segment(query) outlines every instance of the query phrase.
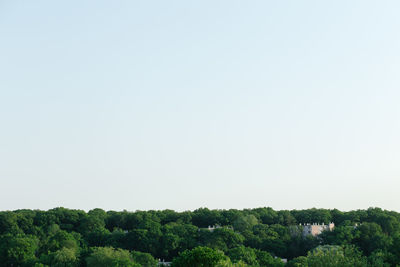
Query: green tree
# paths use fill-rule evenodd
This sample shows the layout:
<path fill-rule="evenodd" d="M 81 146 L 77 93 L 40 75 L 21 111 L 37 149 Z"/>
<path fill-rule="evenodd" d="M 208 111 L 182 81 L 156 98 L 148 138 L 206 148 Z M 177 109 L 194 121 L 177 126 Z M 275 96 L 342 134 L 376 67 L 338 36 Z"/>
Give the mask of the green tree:
<path fill-rule="evenodd" d="M 259 223 L 257 218 L 253 215 L 245 215 L 247 216 L 242 216 L 236 219 L 233 225 L 235 231 L 242 232 L 246 230 L 250 230 L 256 225 Z"/>
<path fill-rule="evenodd" d="M 139 264 L 143 267 L 153 267 L 157 266 L 158 261 L 150 254 L 137 251 L 133 251 L 132 254 L 132 256 L 135 262 Z"/>
<path fill-rule="evenodd" d="M 307 259 L 308 258 L 304 256 L 300 256 L 298 257 L 293 259 L 287 263 L 287 267 L 308 267 Z M 323 267 L 322 265 L 321 267 Z"/>
<path fill-rule="evenodd" d="M 161 253 L 163 258 L 171 259 L 179 254 L 177 253 L 188 249 L 192 249 L 197 245 L 197 241 L 199 233 L 199 229 L 195 226 L 190 224 L 180 224 L 175 222 L 171 222 L 163 226 L 163 234 L 161 238 Z"/>
<path fill-rule="evenodd" d="M 36 259 L 35 253 L 38 249 L 38 245 L 39 241 L 36 237 L 32 236 L 17 234 L 19 235 L 15 235 L 8 234 L 6 235 L 0 236 L 0 266 L 21 266 L 26 265 L 29 263 L 33 263 Z"/>
<path fill-rule="evenodd" d="M 269 207 L 265 208 L 257 208 L 252 211 L 256 213 L 263 224 L 274 224 L 278 223 L 277 221 L 278 215 L 276 211 Z"/>
<path fill-rule="evenodd" d="M 250 248 L 242 246 L 241 246 L 230 249 L 227 253 L 227 255 L 231 260 L 231 261 L 235 263 L 236 262 L 242 261 L 247 264 L 253 266 L 258 266 L 259 264 L 257 260 L 257 256 L 255 250 L 255 249 Z"/>
<path fill-rule="evenodd" d="M 221 224 L 221 221 L 224 221 L 220 212 L 216 210 L 210 210 L 207 208 L 201 208 L 196 210 L 192 213 L 192 223 L 198 227 L 202 227 L 202 228 L 218 224 Z"/>
<path fill-rule="evenodd" d="M 51 260 L 51 264 L 49 264 L 53 267 L 72 267 L 79 266 L 79 259 L 78 259 L 76 251 L 72 249 L 64 247 L 59 250 L 50 254 Z"/>
<path fill-rule="evenodd" d="M 172 265 L 174 267 L 214 267 L 225 262 L 228 258 L 224 254 L 222 251 L 216 250 L 206 247 L 197 247 L 191 250 L 186 250 L 173 260 Z"/>
<path fill-rule="evenodd" d="M 392 259 L 393 255 L 390 253 L 389 252 L 376 250 L 376 251 L 373 252 L 368 258 L 369 265 L 375 267 L 390 267 L 390 264 L 387 262 L 390 261 Z"/>
<path fill-rule="evenodd" d="M 48 251 L 53 252 L 59 250 L 64 247 L 67 248 L 71 249 L 76 252 L 79 250 L 79 242 L 76 238 L 80 239 L 80 235 L 79 234 L 75 232 L 75 235 L 63 230 L 58 231 L 52 235 L 50 235 L 43 245 L 41 249 L 42 251 L 46 252 Z"/>
<path fill-rule="evenodd" d="M 257 261 L 259 264 L 259 266 L 279 267 L 283 267 L 284 265 L 283 260 L 282 262 L 281 258 L 276 258 L 274 257 L 269 253 L 265 251 L 259 250 L 255 250 Z"/>
<path fill-rule="evenodd" d="M 242 245 L 244 240 L 244 238 L 241 234 L 234 231 L 228 228 L 222 227 L 223 228 L 218 228 L 212 231 L 206 230 L 201 230 L 199 233 L 199 241 L 201 245 L 206 246 L 224 251 L 226 251 L 231 248 Z"/>
<path fill-rule="evenodd" d="M 354 227 L 352 226 L 338 226 L 333 229 L 333 231 L 323 231 L 319 236 L 324 244 L 339 245 L 348 245 L 352 244 L 354 237 L 355 239 L 354 232 Z"/>
<path fill-rule="evenodd" d="M 390 237 L 383 233 L 381 227 L 376 223 L 373 222 L 369 223 L 364 223 L 358 227 L 357 227 L 355 232 L 356 238 L 354 239 L 354 243 L 359 246 L 366 255 L 370 255 L 373 251 L 377 249 L 386 250 L 388 249 L 392 241 Z"/>
<path fill-rule="evenodd" d="M 141 265 L 134 262 L 133 258 L 129 252 L 129 251 L 121 249 L 116 249 L 109 247 L 97 247 L 92 249 L 92 253 L 86 258 L 86 262 L 88 267 L 138 267 Z"/>
<path fill-rule="evenodd" d="M 352 247 L 348 247 L 332 246 L 327 245 L 325 246 L 321 246 L 309 252 L 306 257 L 301 257 L 292 261 L 288 265 L 288 267 L 302 266 L 307 267 L 367 267 L 368 263 L 367 258 L 362 255 L 356 248 Z"/>
<path fill-rule="evenodd" d="M 5 211 L 7 212 L 0 212 L 0 235 L 3 234 L 11 233 L 14 234 L 22 234 L 22 232 L 18 225 L 18 217 L 16 213 L 9 211 Z"/>
<path fill-rule="evenodd" d="M 217 264 L 216 263 L 216 267 L 247 267 L 248 265 L 242 261 L 237 262 L 233 263 L 228 259 L 224 260 L 226 261 L 222 261 Z"/>

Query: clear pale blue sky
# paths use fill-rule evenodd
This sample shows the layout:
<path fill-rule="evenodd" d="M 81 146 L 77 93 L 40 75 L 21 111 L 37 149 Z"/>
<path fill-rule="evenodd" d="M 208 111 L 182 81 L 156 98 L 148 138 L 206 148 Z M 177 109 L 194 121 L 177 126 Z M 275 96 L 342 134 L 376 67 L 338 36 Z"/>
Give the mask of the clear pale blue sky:
<path fill-rule="evenodd" d="M 375 206 L 400 211 L 400 33 L 400 1 L 88 1 L 0 1 L 0 209 L 40 208 L 45 209 L 61 206 L 68 208 L 130 210 L 143 209 L 248 208 L 270 206 L 276 209 L 335 208 L 346 210 Z"/>

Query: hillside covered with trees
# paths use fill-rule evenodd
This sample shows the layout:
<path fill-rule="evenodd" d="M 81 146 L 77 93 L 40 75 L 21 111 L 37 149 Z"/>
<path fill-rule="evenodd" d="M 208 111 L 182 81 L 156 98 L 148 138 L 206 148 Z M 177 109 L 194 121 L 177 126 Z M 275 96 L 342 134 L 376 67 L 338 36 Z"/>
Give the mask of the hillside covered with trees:
<path fill-rule="evenodd" d="M 194 211 L 176 212 L 172 210 L 154 211 L 119 212 L 96 209 L 87 211 L 56 208 L 47 211 L 33 210 L 0 211 L 0 266 L 86 266 L 91 267 L 112 266 L 157 266 L 159 260 L 171 263 L 173 267 L 190 266 L 328 266 L 398 266 L 400 262 L 400 213 L 374 208 L 345 212 L 334 209 L 283 210 L 277 211 L 270 208 L 262 208 L 239 210 L 212 210 L 201 208 Z M 317 236 L 303 236 L 301 224 L 310 223 L 327 224 L 331 222 L 335 224 L 333 231 L 325 231 Z M 208 226 L 218 226 L 210 230 Z M 288 259 L 286 263 L 281 259 Z"/>

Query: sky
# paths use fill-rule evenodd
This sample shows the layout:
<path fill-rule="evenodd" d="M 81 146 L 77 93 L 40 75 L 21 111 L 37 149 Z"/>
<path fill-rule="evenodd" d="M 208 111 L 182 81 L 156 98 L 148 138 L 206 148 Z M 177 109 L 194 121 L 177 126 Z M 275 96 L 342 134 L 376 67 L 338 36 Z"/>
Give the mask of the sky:
<path fill-rule="evenodd" d="M 269 207 L 277 209 L 336 208 L 342 210 L 364 209 L 371 207 L 400 211 L 400 64 L 400 1 L 296 1 L 121 1 L 10 1 L 0 0 L 0 210 L 68 208 L 88 210 L 95 208 L 110 210 L 142 210 L 157 209 L 192 210 L 202 207 L 217 209 Z"/>

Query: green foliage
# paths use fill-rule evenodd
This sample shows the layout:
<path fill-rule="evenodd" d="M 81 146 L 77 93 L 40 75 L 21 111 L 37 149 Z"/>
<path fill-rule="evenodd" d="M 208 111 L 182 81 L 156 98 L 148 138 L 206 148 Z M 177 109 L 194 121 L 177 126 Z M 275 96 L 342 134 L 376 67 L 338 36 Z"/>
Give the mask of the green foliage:
<path fill-rule="evenodd" d="M 34 262 L 36 258 L 35 253 L 37 250 L 39 241 L 36 237 L 32 236 L 25 235 L 19 234 L 15 235 L 7 234 L 0 237 L 0 266 L 23 266 L 28 264 Z"/>
<path fill-rule="evenodd" d="M 274 257 L 269 253 L 265 251 L 259 250 L 255 250 L 256 255 L 259 266 L 281 267 L 284 266 L 284 265 L 283 261 L 279 258 Z"/>
<path fill-rule="evenodd" d="M 197 247 L 191 250 L 186 250 L 173 260 L 172 265 L 174 267 L 189 267 L 187 266 L 196 267 L 214 267 L 219 264 L 223 264 L 228 259 L 222 251 L 215 250 L 207 247 Z"/>
<path fill-rule="evenodd" d="M 53 267 L 72 267 L 79 266 L 79 259 L 77 256 L 76 250 L 70 248 L 64 247 L 54 252 L 49 255 L 48 259 L 50 260 L 49 264 Z"/>
<path fill-rule="evenodd" d="M 223 228 L 218 228 L 213 231 L 205 230 L 201 230 L 199 233 L 199 241 L 201 245 L 206 246 L 224 251 L 226 251 L 231 248 L 241 245 L 244 241 L 244 237 L 239 233 L 238 233 L 233 230 L 228 228 L 222 227 Z"/>
<path fill-rule="evenodd" d="M 275 258 L 267 252 L 247 247 L 241 246 L 229 250 L 227 254 L 233 263 L 237 263 L 242 262 L 250 266 L 272 266 L 270 267 L 284 266 L 284 264 L 280 258 Z"/>
<path fill-rule="evenodd" d="M 391 265 L 387 262 L 391 261 L 391 259 L 393 256 L 391 253 L 383 251 L 377 250 L 378 251 L 374 251 L 368 258 L 368 261 L 370 266 L 379 267 L 388 267 Z"/>
<path fill-rule="evenodd" d="M 241 261 L 233 263 L 228 259 L 223 261 L 222 261 L 216 264 L 215 267 L 246 267 L 249 266 L 245 263 Z"/>
<path fill-rule="evenodd" d="M 308 261 L 307 257 L 302 256 L 298 256 L 300 257 L 295 258 L 289 262 L 288 261 L 287 267 L 308 267 L 307 259 Z"/>
<path fill-rule="evenodd" d="M 210 210 L 207 208 L 202 208 L 195 210 L 192 214 L 192 224 L 198 227 L 206 227 L 212 225 L 220 225 L 222 220 L 223 220 L 222 216 L 220 212 L 216 210 Z"/>
<path fill-rule="evenodd" d="M 392 239 L 382 232 L 381 226 L 376 223 L 372 222 L 370 223 L 364 223 L 357 228 L 355 232 L 355 242 L 363 251 L 366 255 L 370 255 L 373 251 L 377 249 L 381 249 L 385 250 L 389 247 Z"/>
<path fill-rule="evenodd" d="M 8 211 L 0 213 L 0 235 L 5 233 L 16 234 L 22 233 L 22 231 L 18 225 L 18 214 L 17 214 L 13 212 Z"/>
<path fill-rule="evenodd" d="M 179 252 L 183 251 L 187 249 L 191 249 L 195 247 L 198 243 L 199 230 L 196 226 L 189 224 L 181 224 L 174 222 L 169 222 L 168 224 L 164 225 L 163 230 L 163 234 L 161 238 L 161 245 L 162 249 L 160 252 L 162 258 L 168 258 L 177 256 Z"/>
<path fill-rule="evenodd" d="M 236 231 L 241 232 L 248 230 L 250 230 L 256 225 L 259 223 L 257 218 L 253 215 L 249 214 L 251 215 L 242 216 L 236 219 L 234 222 L 233 226 Z"/>
<path fill-rule="evenodd" d="M 121 249 L 116 249 L 109 247 L 97 247 L 92 249 L 92 253 L 86 258 L 86 262 L 88 267 L 139 267 L 140 264 L 135 263 L 129 251 Z"/>
<path fill-rule="evenodd" d="M 236 247 L 231 249 L 227 252 L 227 256 L 233 261 L 231 262 L 237 262 L 242 261 L 247 264 L 250 265 L 255 266 L 259 265 L 259 264 L 257 260 L 256 250 L 248 247 L 240 246 L 241 247 Z"/>
<path fill-rule="evenodd" d="M 374 208 L 344 212 L 334 209 L 285 210 L 277 211 L 266 207 L 264 208 L 237 210 L 211 210 L 204 207 L 194 211 L 177 212 L 172 210 L 156 211 L 117 212 L 94 209 L 87 212 L 62 208 L 57 208 L 46 211 L 32 210 L 21 210 L 0 212 L 0 266 L 42 266 L 100 266 L 154 266 L 157 262 L 155 258 L 178 264 L 185 255 L 186 260 L 197 257 L 207 261 L 220 257 L 215 266 L 282 266 L 281 257 L 289 260 L 288 266 L 319 266 L 319 264 L 341 264 L 346 265 L 379 267 L 400 265 L 400 213 Z M 318 236 L 303 236 L 303 228 L 297 223 L 327 223 L 333 221 L 335 225 L 334 231 L 326 231 Z M 218 225 L 221 227 L 210 231 L 206 227 Z"/>
<path fill-rule="evenodd" d="M 45 244 L 43 244 L 42 250 L 49 251 L 53 252 L 62 248 L 68 248 L 74 251 L 78 251 L 79 249 L 79 243 L 77 239 L 75 239 L 80 237 L 80 235 L 78 234 L 74 236 L 74 235 L 63 230 L 59 230 L 53 234 L 49 235 L 48 239 L 47 239 Z"/>
<path fill-rule="evenodd" d="M 290 233 L 288 228 L 278 224 L 270 225 L 258 224 L 253 227 L 252 231 L 247 231 L 243 233 L 245 240 L 244 244 L 249 247 L 257 248 L 258 249 L 271 252 L 275 255 L 283 257 L 287 255 L 287 245 L 291 238 Z"/>
<path fill-rule="evenodd" d="M 355 238 L 355 230 L 354 226 L 349 225 L 351 226 L 339 226 L 335 227 L 333 231 L 324 231 L 320 236 L 324 244 L 341 245 L 347 245 L 352 244 Z"/>
<path fill-rule="evenodd" d="M 140 252 L 136 251 L 132 251 L 132 256 L 135 262 L 139 264 L 143 267 L 153 267 L 157 266 L 158 261 L 154 259 L 154 258 L 151 254 L 147 253 Z"/>
<path fill-rule="evenodd" d="M 333 246 L 327 245 L 318 247 L 308 253 L 307 257 L 300 257 L 299 259 L 289 263 L 289 267 L 299 266 L 314 267 L 367 267 L 368 263 L 367 258 L 363 256 L 358 250 L 353 247 L 347 247 Z"/>

